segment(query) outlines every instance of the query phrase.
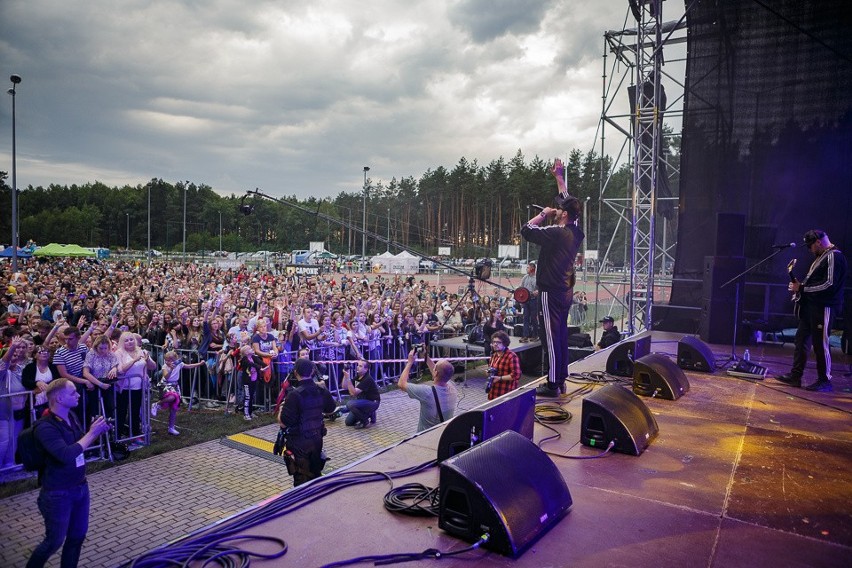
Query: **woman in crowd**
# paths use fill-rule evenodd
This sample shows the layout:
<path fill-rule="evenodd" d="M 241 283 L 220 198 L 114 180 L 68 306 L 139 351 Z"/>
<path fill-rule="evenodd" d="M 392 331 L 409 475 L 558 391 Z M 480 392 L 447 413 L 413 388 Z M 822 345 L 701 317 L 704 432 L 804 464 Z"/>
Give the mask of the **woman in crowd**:
<path fill-rule="evenodd" d="M 13 395 L 20 392 L 18 396 L 5 396 L 0 399 L 0 470 L 14 466 L 14 461 L 17 437 L 24 427 L 24 419 L 27 409 L 27 398 L 25 394 L 27 390 L 22 383 L 22 372 L 27 362 L 28 343 L 21 337 L 14 337 L 0 361 L 0 395 Z"/>
<path fill-rule="evenodd" d="M 156 370 L 157 366 L 146 351 L 141 348 L 134 333 L 123 332 L 119 338 L 116 353 L 118 360 L 118 380 L 116 384 L 117 398 L 116 403 L 119 437 L 123 438 L 128 436 L 137 437 L 143 434 L 141 426 L 142 389 L 148 386 L 148 372 Z"/>
<path fill-rule="evenodd" d="M 96 390 L 87 392 L 88 405 L 96 409 L 95 414 L 101 414 L 100 400 L 103 402 L 103 415 L 108 418 L 113 416 L 115 407 L 115 398 L 113 386 L 118 377 L 118 371 L 119 363 L 117 355 L 113 352 L 111 342 L 107 334 L 97 336 L 93 342 L 92 347 L 86 355 L 83 367 L 83 377 L 95 386 Z"/>
<path fill-rule="evenodd" d="M 34 355 L 34 359 L 23 368 L 22 375 L 22 383 L 25 388 L 34 392 L 34 409 L 37 420 L 47 408 L 47 399 L 44 393 L 47 385 L 53 380 L 59 377 L 59 373 L 52 361 L 52 352 L 47 345 L 35 346 Z M 29 413 L 25 418 L 25 426 L 29 426 Z"/>

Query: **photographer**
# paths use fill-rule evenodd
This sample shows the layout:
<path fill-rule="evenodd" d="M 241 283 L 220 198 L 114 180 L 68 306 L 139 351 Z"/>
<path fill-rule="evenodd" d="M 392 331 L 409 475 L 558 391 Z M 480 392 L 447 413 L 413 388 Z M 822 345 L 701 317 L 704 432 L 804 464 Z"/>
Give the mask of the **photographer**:
<path fill-rule="evenodd" d="M 520 378 L 522 373 L 519 359 L 516 353 L 509 349 L 510 337 L 503 331 L 495 331 L 491 337 L 491 346 L 492 352 L 489 363 L 487 388 L 486 387 L 488 401 L 518 388 Z"/>
<path fill-rule="evenodd" d="M 412 349 L 409 353 L 406 364 L 398 380 L 398 387 L 420 403 L 420 414 L 417 429 L 418 433 L 453 417 L 458 398 L 458 394 L 454 384 L 451 380 L 454 373 L 453 365 L 443 358 L 434 363 L 426 351 L 421 351 L 425 356 L 425 361 L 433 377 L 433 385 L 419 384 L 412 384 L 408 382 L 415 360 L 416 350 Z"/>
<path fill-rule="evenodd" d="M 354 363 L 355 378 L 351 377 L 349 369 L 343 371 L 343 385 L 352 397 L 347 401 L 346 405 L 349 411 L 345 422 L 347 426 L 353 426 L 357 429 L 367 427 L 371 423 L 376 423 L 376 411 L 380 403 L 380 394 L 374 378 L 368 372 L 369 363 L 362 359 Z"/>

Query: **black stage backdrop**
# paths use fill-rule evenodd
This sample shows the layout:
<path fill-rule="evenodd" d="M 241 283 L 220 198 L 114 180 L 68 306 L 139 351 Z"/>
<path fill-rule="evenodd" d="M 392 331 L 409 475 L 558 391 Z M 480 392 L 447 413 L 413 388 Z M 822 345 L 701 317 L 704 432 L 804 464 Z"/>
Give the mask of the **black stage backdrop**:
<path fill-rule="evenodd" d="M 744 248 L 747 266 L 751 266 L 772 252 L 772 244 L 796 242 L 798 247 L 785 251 L 747 276 L 744 296 L 745 318 L 773 327 L 790 324 L 786 269 L 789 259 L 798 258 L 797 272 L 801 279 L 813 259 L 801 245 L 802 234 L 810 228 L 822 228 L 852 262 L 852 10 L 850 0 L 702 0 L 690 9 L 682 156 L 677 253 L 671 305 L 696 307 L 701 305 L 704 257 L 717 255 L 716 213 L 733 213 L 745 215 Z M 852 303 L 847 279 L 847 314 Z"/>

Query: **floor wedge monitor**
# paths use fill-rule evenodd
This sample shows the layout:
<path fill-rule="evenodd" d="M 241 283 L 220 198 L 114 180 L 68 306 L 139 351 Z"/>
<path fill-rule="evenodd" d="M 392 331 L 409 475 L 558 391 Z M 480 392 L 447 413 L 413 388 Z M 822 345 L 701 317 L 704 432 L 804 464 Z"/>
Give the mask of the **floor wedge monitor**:
<path fill-rule="evenodd" d="M 676 400 L 689 391 L 690 385 L 685 373 L 666 355 L 655 353 L 644 356 L 634 363 L 633 386 L 633 392 L 638 395 L 660 398 L 668 400 Z"/>
<path fill-rule="evenodd" d="M 650 353 L 651 339 L 650 335 L 640 338 L 623 341 L 615 345 L 612 349 L 607 360 L 606 367 L 606 372 L 609 374 L 627 377 L 633 376 L 633 365 L 636 360 Z"/>
<path fill-rule="evenodd" d="M 677 357 L 677 365 L 681 368 L 687 370 L 713 373 L 716 369 L 715 357 L 709 346 L 698 338 L 693 336 L 685 336 L 678 342 Z"/>
<path fill-rule="evenodd" d="M 609 384 L 582 399 L 581 444 L 591 447 L 605 449 L 610 442 L 614 443 L 612 451 L 639 456 L 658 435 L 659 430 L 655 419 L 644 402 L 629 390 L 616 384 Z"/>
<path fill-rule="evenodd" d="M 572 507 L 572 498 L 562 475 L 548 456 L 529 439 L 513 431 L 509 430 L 450 458 L 440 464 L 439 506 L 439 528 L 469 542 L 476 542 L 485 532 L 490 536 L 483 547 L 506 556 L 518 557 L 537 539 L 558 522 Z"/>
<path fill-rule="evenodd" d="M 438 444 L 437 458 L 440 462 L 471 447 L 507 430 L 516 431 L 529 439 L 533 439 L 535 396 L 535 389 L 518 389 L 457 416 L 448 422 L 443 431 Z"/>

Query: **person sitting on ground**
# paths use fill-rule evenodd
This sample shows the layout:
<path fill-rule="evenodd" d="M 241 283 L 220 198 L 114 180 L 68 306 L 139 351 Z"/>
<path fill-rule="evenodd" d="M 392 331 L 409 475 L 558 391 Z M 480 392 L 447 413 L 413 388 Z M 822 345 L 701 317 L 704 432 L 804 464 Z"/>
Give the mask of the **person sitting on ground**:
<path fill-rule="evenodd" d="M 352 398 L 347 401 L 346 405 L 349 411 L 345 422 L 347 426 L 353 426 L 357 428 L 365 428 L 376 421 L 376 411 L 380 403 L 380 394 L 374 378 L 369 373 L 369 363 L 362 359 L 355 362 L 355 377 L 351 378 L 349 369 L 344 370 L 342 384 L 348 391 Z"/>
<path fill-rule="evenodd" d="M 416 350 L 412 349 L 409 353 L 406 364 L 398 380 L 398 387 L 405 392 L 412 398 L 420 402 L 420 414 L 417 429 L 419 433 L 453 417 L 458 398 L 458 394 L 452 379 L 454 372 L 452 364 L 443 358 L 434 363 L 426 353 L 425 362 L 433 377 L 433 385 L 408 383 L 415 360 Z"/>
<path fill-rule="evenodd" d="M 595 347 L 599 350 L 606 348 L 617 343 L 621 340 L 621 336 L 619 330 L 614 324 L 614 318 L 610 316 L 606 316 L 599 321 L 603 326 L 603 333 L 600 340 Z"/>

